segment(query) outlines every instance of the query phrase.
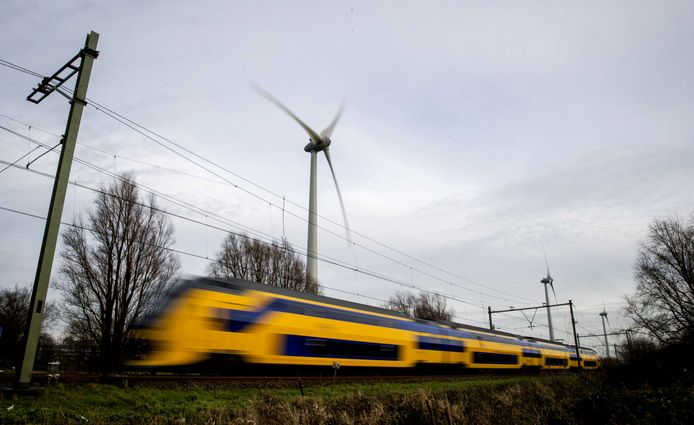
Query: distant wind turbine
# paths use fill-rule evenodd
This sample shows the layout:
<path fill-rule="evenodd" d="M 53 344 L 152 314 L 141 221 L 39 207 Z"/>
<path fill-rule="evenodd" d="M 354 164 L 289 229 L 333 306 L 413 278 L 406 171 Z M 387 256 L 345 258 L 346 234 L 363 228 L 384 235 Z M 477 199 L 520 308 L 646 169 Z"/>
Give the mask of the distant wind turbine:
<path fill-rule="evenodd" d="M 549 336 L 550 340 L 554 340 L 554 334 L 552 321 L 551 314 L 550 304 L 548 294 L 547 285 L 551 286 L 554 296 L 556 303 L 556 294 L 553 285 L 553 279 L 550 273 L 548 262 L 544 248 L 542 247 L 544 258 L 545 258 L 547 274 L 541 281 L 544 285 L 545 294 L 546 298 L 547 314 L 548 318 Z"/>
<path fill-rule="evenodd" d="M 609 326 L 609 319 L 607 318 L 608 312 L 607 314 L 604 304 L 603 306 L 603 311 L 598 315 L 600 315 L 602 320 L 603 332 L 605 343 L 607 357 L 610 357 L 610 353 L 607 335 L 605 324 L 606 319 L 608 323 Z"/>
<path fill-rule="evenodd" d="M 342 104 L 332 122 L 319 134 L 306 124 L 302 120 L 271 94 L 256 84 L 252 84 L 252 89 L 281 109 L 295 120 L 309 136 L 309 143 L 304 147 L 305 151 L 311 154 L 310 173 L 309 211 L 308 222 L 307 265 L 307 275 L 317 282 L 317 176 L 317 153 L 321 151 L 324 153 L 333 178 L 339 200 L 345 226 L 347 241 L 351 241 L 349 227 L 345 208 L 330 156 L 329 147 L 332 143 L 331 136 L 342 113 L 344 104 Z"/>

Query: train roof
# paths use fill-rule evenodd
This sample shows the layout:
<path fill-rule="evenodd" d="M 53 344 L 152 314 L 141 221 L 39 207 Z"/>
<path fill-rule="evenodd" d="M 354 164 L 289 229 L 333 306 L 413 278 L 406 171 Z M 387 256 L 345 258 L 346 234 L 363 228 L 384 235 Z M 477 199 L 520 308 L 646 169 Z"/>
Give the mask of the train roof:
<path fill-rule="evenodd" d="M 244 290 L 253 290 L 287 296 L 349 308 L 406 319 L 410 319 L 402 313 L 385 308 L 372 306 L 320 295 L 308 293 L 261 283 L 252 282 L 240 279 L 225 279 L 205 277 L 188 278 L 192 286 L 196 287 L 207 288 L 229 292 L 240 292 Z"/>

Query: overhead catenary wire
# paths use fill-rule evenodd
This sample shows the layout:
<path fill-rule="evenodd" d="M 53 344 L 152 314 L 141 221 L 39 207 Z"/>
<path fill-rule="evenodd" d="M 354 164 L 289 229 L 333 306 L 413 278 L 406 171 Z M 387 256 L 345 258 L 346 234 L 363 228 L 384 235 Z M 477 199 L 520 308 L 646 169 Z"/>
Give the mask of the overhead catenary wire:
<path fill-rule="evenodd" d="M 181 200 L 171 195 L 165 194 L 140 183 L 136 184 L 144 191 L 179 206 L 196 212 L 202 215 L 207 214 L 216 218 L 217 219 L 221 219 L 233 224 L 233 225 L 251 232 L 254 230 L 249 227 L 228 219 L 221 218 L 221 216 L 209 211 L 207 211 L 197 206 Z M 78 163 L 90 168 L 99 173 L 101 173 L 113 178 L 121 179 L 121 176 L 96 165 L 83 160 L 79 157 L 75 157 L 74 160 Z M 21 134 L 0 126 L 0 129 L 8 131 L 20 137 L 30 141 L 48 149 L 48 145 L 33 139 L 30 139 Z"/>
<path fill-rule="evenodd" d="M 579 311 L 575 310 L 581 322 L 577 322 L 579 327 L 587 334 L 598 334 L 602 333 L 601 323 L 598 318 L 594 318 L 590 319 L 584 316 L 584 314 Z M 592 323 L 594 327 L 599 330 L 591 330 L 581 324 L 584 323 Z"/>
<path fill-rule="evenodd" d="M 0 169 L 0 174 L 11 167 L 15 165 L 20 161 L 26 157 L 27 157 L 32 153 L 38 149 L 42 147 L 43 146 L 36 146 L 35 148 L 31 150 L 26 154 L 23 155 L 13 162 L 6 165 L 4 168 Z M 27 165 L 27 169 L 28 167 L 30 165 Z"/>
<path fill-rule="evenodd" d="M 138 183 L 134 183 L 138 188 L 144 192 L 150 194 L 179 206 L 204 215 L 204 212 L 196 211 L 193 205 L 182 203 L 178 203 L 176 199 L 160 192 L 154 191 Z M 272 240 L 270 236 L 257 231 L 251 228 L 229 220 L 218 220 L 223 222 L 228 225 L 240 228 L 256 236 L 256 238 L 264 237 L 268 240 Z M 93 170 L 101 173 L 105 173 L 111 177 L 123 180 L 122 176 L 115 175 L 95 165 L 89 163 L 78 158 L 75 158 L 75 162 L 79 163 L 93 169 Z M 161 210 L 162 212 L 175 217 L 193 222 L 199 224 L 203 222 L 168 211 Z M 69 184 L 78 187 L 86 189 L 98 193 L 102 191 L 75 181 L 70 181 Z M 28 171 L 41 176 L 49 178 L 54 178 L 54 176 L 48 173 L 30 169 L 23 171 Z M 207 223 L 206 226 L 213 229 L 226 231 L 227 230 Z M 9 164 L 5 160 L 0 160 L 1 164 Z M 22 170 L 24 168 L 16 167 Z"/>
<path fill-rule="evenodd" d="M 81 142 L 75 147 L 89 149 L 106 155 L 118 157 L 120 159 L 158 169 L 190 177 L 233 187 L 234 186 L 226 182 L 195 174 L 185 172 L 180 170 L 125 156 L 111 152 L 83 142 Z M 2 113 L 0 113 L 0 117 L 2 117 L 16 123 L 60 139 L 62 136 L 54 132 L 46 130 L 10 116 Z"/>
<path fill-rule="evenodd" d="M 524 323 L 526 323 L 525 319 L 515 316 L 505 312 L 501 312 L 500 314 L 510 319 Z M 570 339 L 573 335 L 573 333 L 562 329 L 554 329 L 562 334 L 566 335 Z M 546 328 L 548 329 L 550 325 L 543 323 L 535 323 L 534 326 Z M 505 327 L 499 327 L 495 325 L 495 329 L 502 329 Z"/>
<path fill-rule="evenodd" d="M 108 151 L 84 142 L 80 142 L 76 147 L 95 151 L 111 157 L 116 157 L 119 159 L 138 164 L 189 177 L 231 187 L 235 187 L 235 185 L 230 183 L 196 174 L 190 173 L 177 169 L 160 165 L 118 154 Z M 7 115 L 0 113 L 0 117 L 3 117 L 18 124 L 37 130 L 60 139 L 60 135 L 50 131 L 36 127 L 30 124 Z"/>
<path fill-rule="evenodd" d="M 52 136 L 60 138 L 61 137 L 60 135 L 38 127 L 34 126 L 30 124 L 17 119 L 2 113 L 0 113 L 0 116 L 9 120 L 16 123 L 44 133 Z"/>
<path fill-rule="evenodd" d="M 45 78 L 45 76 L 43 75 L 28 69 L 9 61 L 0 58 L 0 65 L 3 66 L 7 67 L 11 69 L 25 73 L 32 76 L 41 78 Z"/>

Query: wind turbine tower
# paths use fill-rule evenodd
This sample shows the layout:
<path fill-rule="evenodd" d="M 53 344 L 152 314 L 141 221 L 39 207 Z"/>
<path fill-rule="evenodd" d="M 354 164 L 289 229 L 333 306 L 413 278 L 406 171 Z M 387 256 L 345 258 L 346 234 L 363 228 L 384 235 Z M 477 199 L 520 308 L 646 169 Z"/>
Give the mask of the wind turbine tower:
<path fill-rule="evenodd" d="M 329 148 L 332 142 L 331 136 L 343 110 L 342 104 L 331 123 L 319 134 L 306 124 L 284 105 L 267 91 L 254 84 L 251 89 L 267 99 L 293 118 L 304 130 L 309 135 L 309 142 L 303 149 L 310 154 L 310 181 L 307 252 L 307 275 L 312 281 L 318 282 L 317 267 L 317 173 L 317 153 L 323 151 L 331 172 L 339 200 L 345 226 L 347 241 L 351 240 L 346 212 L 339 187 L 332 164 Z"/>
<path fill-rule="evenodd" d="M 609 319 L 607 319 L 607 313 L 605 309 L 604 307 L 602 312 L 598 314 L 601 316 L 603 329 L 603 333 L 605 341 L 606 352 L 608 359 L 610 356 L 610 352 L 607 335 L 605 323 L 605 321 Z"/>

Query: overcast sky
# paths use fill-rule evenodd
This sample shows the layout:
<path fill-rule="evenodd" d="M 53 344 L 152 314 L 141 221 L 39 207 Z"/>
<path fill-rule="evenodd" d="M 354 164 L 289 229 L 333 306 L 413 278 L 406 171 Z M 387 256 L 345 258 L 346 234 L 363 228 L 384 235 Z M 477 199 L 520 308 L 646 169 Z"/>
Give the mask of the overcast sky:
<path fill-rule="evenodd" d="M 88 97 L 236 174 L 215 169 L 225 182 L 92 108 L 85 109 L 75 156 L 113 172 L 134 172 L 139 183 L 208 210 L 203 215 L 159 199 L 166 210 L 236 232 L 240 227 L 213 220 L 215 213 L 266 238 L 286 238 L 300 250 L 306 247 L 306 210 L 308 199 L 309 155 L 302 151 L 308 137 L 288 116 L 249 89 L 256 81 L 283 101 L 318 132 L 329 123 L 343 99 L 347 108 L 334 133 L 331 154 L 353 230 L 355 246 L 342 240 L 341 218 L 337 196 L 324 157 L 319 158 L 320 255 L 456 298 L 450 301 L 458 321 L 486 327 L 486 306 L 498 309 L 543 303 L 544 245 L 560 303 L 572 299 L 578 307 L 579 333 L 601 332 L 598 312 L 606 305 L 612 330 L 629 326 L 622 314 L 623 297 L 633 292 L 633 259 L 652 219 L 672 214 L 691 215 L 694 177 L 694 4 L 685 1 L 505 2 L 249 2 L 205 1 L 39 2 L 6 0 L 0 3 L 0 58 L 48 76 L 79 51 L 90 29 L 101 34 Z M 2 126 L 53 146 L 64 129 L 69 105 L 56 93 L 37 106 L 24 100 L 39 79 L 0 66 L 0 122 Z M 0 209 L 0 288 L 33 282 L 44 221 Z M 0 206 L 45 217 L 53 180 L 12 167 L 0 174 Z M 364 295 L 358 296 L 327 289 L 325 294 L 375 305 L 402 287 L 321 261 L 318 278 L 326 286 Z M 212 257 L 226 233 L 175 217 L 176 249 L 198 256 Z M 495 318 L 502 329 L 546 337 L 546 315 L 538 311 L 532 330 L 521 313 Z M 62 219 L 68 223 L 89 210 L 94 192 L 70 185 Z M 30 150 L 29 142 L 0 129 L 0 160 L 12 162 Z M 74 163 L 70 180 L 95 188 L 110 182 L 110 177 Z M 189 255 L 180 255 L 183 273 L 203 274 L 209 261 Z M 29 168 L 54 175 L 57 155 L 47 154 Z M 558 338 L 566 338 L 569 314 L 557 311 Z"/>

